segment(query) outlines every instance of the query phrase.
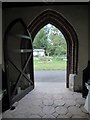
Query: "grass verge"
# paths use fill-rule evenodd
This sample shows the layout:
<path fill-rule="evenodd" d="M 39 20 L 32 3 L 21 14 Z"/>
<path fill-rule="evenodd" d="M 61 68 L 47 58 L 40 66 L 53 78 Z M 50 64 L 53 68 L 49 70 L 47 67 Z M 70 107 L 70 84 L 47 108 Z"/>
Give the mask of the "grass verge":
<path fill-rule="evenodd" d="M 56 58 L 51 57 L 53 58 L 48 58 L 44 57 L 46 58 L 40 58 L 36 60 L 34 60 L 34 70 L 66 70 L 66 61 L 64 60 L 60 60 Z"/>

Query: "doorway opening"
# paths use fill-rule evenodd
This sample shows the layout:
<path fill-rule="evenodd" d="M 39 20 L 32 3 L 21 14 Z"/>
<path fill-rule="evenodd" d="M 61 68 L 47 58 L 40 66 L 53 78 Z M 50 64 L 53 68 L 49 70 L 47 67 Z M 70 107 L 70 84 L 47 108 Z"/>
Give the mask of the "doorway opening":
<path fill-rule="evenodd" d="M 34 63 L 34 78 L 36 85 L 38 81 L 39 82 L 45 82 L 43 83 L 47 82 L 49 83 L 53 82 L 57 82 L 64 83 L 65 86 L 66 81 L 66 77 L 67 69 L 66 71 L 67 61 L 67 44 L 64 36 L 60 30 L 51 24 L 49 24 L 45 25 L 43 28 L 42 27 L 36 35 L 33 42 L 33 55 L 34 61 L 33 59 Z"/>
<path fill-rule="evenodd" d="M 67 44 L 67 69 L 66 67 L 67 71 L 66 82 L 66 87 L 69 88 L 69 75 L 72 74 L 77 74 L 78 66 L 78 40 L 77 35 L 72 25 L 59 13 L 58 12 L 51 9 L 48 9 L 44 11 L 37 16 L 28 26 L 28 30 L 30 31 L 32 38 L 33 41 L 35 37 L 42 27 L 43 28 L 45 25 L 50 24 L 51 24 L 60 30 L 64 36 Z M 75 83 L 73 86 L 74 89 L 75 85 Z M 33 61 L 33 59 L 31 60 Z M 31 63 L 33 64 L 33 62 Z"/>

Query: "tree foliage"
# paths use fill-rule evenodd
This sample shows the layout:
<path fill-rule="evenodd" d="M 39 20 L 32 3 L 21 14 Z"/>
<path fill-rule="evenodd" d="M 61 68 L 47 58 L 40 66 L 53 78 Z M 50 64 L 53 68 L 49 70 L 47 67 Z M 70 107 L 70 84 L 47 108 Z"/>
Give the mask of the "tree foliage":
<path fill-rule="evenodd" d="M 47 42 L 48 44 L 47 35 L 44 28 L 40 30 L 36 36 L 33 43 L 33 47 L 37 49 L 44 48 L 44 49 L 47 48 Z"/>
<path fill-rule="evenodd" d="M 66 41 L 64 37 L 60 31 L 54 26 L 50 24 L 48 25 L 50 26 L 47 25 L 40 30 L 37 34 L 34 40 L 33 45 L 34 49 L 45 49 L 46 53 L 46 55 L 48 55 L 55 56 L 53 55 L 57 56 L 61 56 L 61 55 L 65 56 L 66 54 L 67 45 L 66 47 Z"/>

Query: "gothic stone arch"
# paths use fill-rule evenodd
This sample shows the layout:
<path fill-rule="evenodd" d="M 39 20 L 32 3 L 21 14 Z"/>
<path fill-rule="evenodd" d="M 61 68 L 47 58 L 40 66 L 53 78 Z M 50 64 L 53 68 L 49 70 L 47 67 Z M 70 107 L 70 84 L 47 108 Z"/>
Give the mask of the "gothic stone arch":
<path fill-rule="evenodd" d="M 28 28 L 31 34 L 32 38 L 33 41 L 34 39 L 34 38 L 38 31 L 43 27 L 49 23 L 53 25 L 59 29 L 61 31 L 65 38 L 67 43 L 67 74 L 66 87 L 69 88 L 69 74 L 77 74 L 78 58 L 78 41 L 76 33 L 74 29 L 70 23 L 59 13 L 56 11 L 49 9 L 48 9 L 44 11 L 37 16 L 28 26 Z"/>

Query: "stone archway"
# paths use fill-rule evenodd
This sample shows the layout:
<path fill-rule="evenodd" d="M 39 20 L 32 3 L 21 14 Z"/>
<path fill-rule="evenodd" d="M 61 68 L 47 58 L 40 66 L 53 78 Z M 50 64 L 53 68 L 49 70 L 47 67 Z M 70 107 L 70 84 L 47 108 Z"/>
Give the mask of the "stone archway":
<path fill-rule="evenodd" d="M 67 74 L 66 87 L 69 88 L 69 74 L 77 74 L 78 62 L 78 40 L 77 35 L 74 29 L 70 23 L 59 13 L 56 11 L 49 9 L 48 9 L 44 11 L 37 16 L 28 26 L 28 28 L 31 34 L 32 38 L 33 41 L 34 39 L 34 38 L 38 31 L 47 24 L 49 23 L 53 25 L 59 29 L 61 31 L 65 38 L 67 43 Z"/>

